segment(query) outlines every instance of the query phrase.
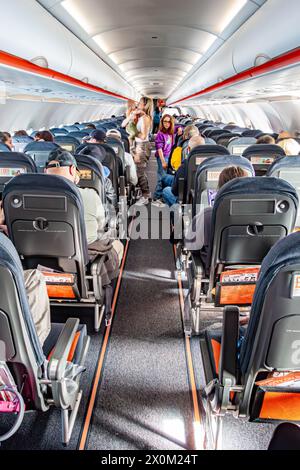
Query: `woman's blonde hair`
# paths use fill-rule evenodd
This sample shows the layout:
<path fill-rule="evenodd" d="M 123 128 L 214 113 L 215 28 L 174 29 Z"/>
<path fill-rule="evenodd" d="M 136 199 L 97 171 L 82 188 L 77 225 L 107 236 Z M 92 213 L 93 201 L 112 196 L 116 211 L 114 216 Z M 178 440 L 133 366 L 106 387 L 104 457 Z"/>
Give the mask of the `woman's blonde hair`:
<path fill-rule="evenodd" d="M 151 118 L 152 121 L 153 117 L 153 100 L 151 98 L 147 97 L 142 97 L 141 100 L 143 101 L 145 109 L 144 110 L 147 115 Z"/>
<path fill-rule="evenodd" d="M 295 155 L 299 155 L 300 150 L 300 146 L 298 142 L 295 140 L 291 138 L 287 139 L 285 139 L 280 141 L 277 145 L 281 147 L 285 152 L 285 154 L 290 156 L 292 155 L 297 156 Z"/>

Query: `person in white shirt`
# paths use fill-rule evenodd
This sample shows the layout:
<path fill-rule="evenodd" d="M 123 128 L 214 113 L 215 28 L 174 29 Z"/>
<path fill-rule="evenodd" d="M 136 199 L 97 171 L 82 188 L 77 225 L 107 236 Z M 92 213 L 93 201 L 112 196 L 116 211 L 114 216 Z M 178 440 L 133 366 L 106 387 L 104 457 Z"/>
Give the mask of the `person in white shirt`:
<path fill-rule="evenodd" d="M 125 157 L 125 163 L 126 167 L 129 167 L 129 182 L 134 186 L 136 186 L 138 182 L 136 167 L 134 160 L 131 154 L 125 151 L 124 155 Z M 122 141 L 122 137 L 120 132 L 116 129 L 112 129 L 107 131 L 106 136 L 109 137 L 113 137 L 121 141 Z"/>
<path fill-rule="evenodd" d="M 108 242 L 105 232 L 105 228 L 107 223 L 104 206 L 97 192 L 91 188 L 78 188 L 82 197 L 84 209 L 84 217 L 89 251 L 96 252 L 102 241 Z M 59 149 L 55 149 L 50 153 L 46 167 L 46 173 L 64 177 L 76 184 L 78 184 L 80 179 L 77 168 L 77 163 L 73 155 L 66 151 Z M 118 256 L 119 265 L 123 254 L 123 244 L 118 240 L 112 240 L 112 250 L 114 250 Z"/>

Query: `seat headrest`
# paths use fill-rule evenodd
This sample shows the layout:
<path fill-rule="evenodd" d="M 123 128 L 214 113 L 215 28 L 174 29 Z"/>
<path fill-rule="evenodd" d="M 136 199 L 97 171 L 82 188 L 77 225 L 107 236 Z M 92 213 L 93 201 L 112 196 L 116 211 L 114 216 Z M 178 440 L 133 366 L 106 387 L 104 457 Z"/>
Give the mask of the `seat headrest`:
<path fill-rule="evenodd" d="M 57 148 L 59 148 L 59 145 L 53 142 L 39 141 L 32 141 L 34 142 L 30 142 L 24 149 L 24 153 L 31 151 L 49 151 L 49 152 Z"/>
<path fill-rule="evenodd" d="M 275 160 L 268 170 L 267 175 L 271 175 L 275 172 L 281 169 L 285 168 L 296 169 L 296 168 L 300 169 L 300 156 L 284 156 Z"/>
<path fill-rule="evenodd" d="M 84 208 L 82 198 L 79 190 L 74 183 L 61 176 L 42 174 L 23 174 L 10 180 L 4 188 L 3 197 L 4 202 L 8 194 L 14 191 L 20 191 L 24 193 L 29 190 L 32 193 L 37 193 L 41 192 L 41 194 L 47 193 L 56 195 L 58 192 L 71 199 L 77 205 L 80 222 L 80 227 L 82 240 L 83 242 L 84 260 L 87 265 L 88 261 L 87 240 L 86 229 L 84 217 Z"/>
<path fill-rule="evenodd" d="M 189 154 L 189 158 L 195 155 L 206 155 L 210 156 L 225 155 L 229 155 L 229 152 L 226 147 L 219 145 L 200 145 L 191 150 Z"/>
<path fill-rule="evenodd" d="M 38 367 L 42 365 L 45 359 L 43 351 L 38 338 L 28 302 L 24 281 L 23 268 L 18 254 L 12 242 L 4 235 L 0 232 L 0 265 L 8 269 L 11 273 L 14 279 L 16 286 L 19 298 L 21 308 L 25 325 L 26 325 L 28 335 L 31 341 Z"/>
<path fill-rule="evenodd" d="M 255 144 L 250 146 L 243 152 L 243 156 L 246 157 L 255 155 L 260 156 L 265 156 L 265 155 L 269 156 L 273 155 L 274 156 L 281 156 L 279 155 L 285 156 L 285 152 L 284 151 L 280 146 L 271 144 Z"/>
<path fill-rule="evenodd" d="M 257 195 L 258 193 L 263 194 L 271 194 L 269 195 L 279 194 L 289 196 L 293 201 L 297 210 L 298 204 L 298 197 L 296 189 L 289 183 L 283 179 L 271 177 L 263 177 L 265 178 L 257 177 L 252 178 L 250 177 L 245 177 L 241 178 L 236 178 L 228 182 L 219 190 L 214 203 L 214 213 L 221 202 L 226 196 L 233 196 L 237 194 L 250 194 Z"/>
<path fill-rule="evenodd" d="M 37 173 L 37 170 L 35 162 L 33 161 L 31 157 L 23 153 L 13 152 L 2 152 L 4 153 L 1 153 L 0 164 L 0 168 L 14 166 L 19 164 L 25 166 L 30 169 L 31 173 Z"/>
<path fill-rule="evenodd" d="M 75 158 L 77 162 L 79 165 L 81 164 L 93 170 L 99 177 L 100 178 L 104 178 L 104 170 L 102 165 L 100 161 L 93 157 L 88 155 L 82 154 L 75 154 Z"/>
<path fill-rule="evenodd" d="M 239 166 L 245 169 L 249 170 L 250 173 L 253 177 L 255 174 L 254 168 L 249 160 L 243 157 L 237 157 L 228 155 L 219 156 L 211 157 L 205 160 L 198 166 L 197 171 L 197 176 L 202 172 L 210 168 L 215 168 L 221 166 Z"/>

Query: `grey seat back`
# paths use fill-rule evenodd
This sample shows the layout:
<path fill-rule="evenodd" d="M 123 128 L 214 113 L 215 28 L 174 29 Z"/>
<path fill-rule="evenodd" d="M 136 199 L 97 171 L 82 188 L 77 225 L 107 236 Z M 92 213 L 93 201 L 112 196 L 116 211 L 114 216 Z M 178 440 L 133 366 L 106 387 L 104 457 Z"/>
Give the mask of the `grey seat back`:
<path fill-rule="evenodd" d="M 240 408 L 241 413 L 250 411 L 250 420 L 259 419 L 262 402 L 264 395 L 263 390 L 259 390 L 254 386 L 259 372 L 261 378 L 266 378 L 269 373 L 275 371 L 281 372 L 300 371 L 300 298 L 299 294 L 300 280 L 300 233 L 296 232 L 282 240 L 273 247 L 263 261 L 253 300 L 247 332 L 243 341 L 240 356 L 240 367 L 245 387 L 245 391 Z"/>
<path fill-rule="evenodd" d="M 3 201 L 6 221 L 10 237 L 23 261 L 24 269 L 36 268 L 38 264 L 60 271 L 76 274 L 80 297 L 87 298 L 87 285 L 85 277 L 86 267 L 89 261 L 84 218 L 84 210 L 81 195 L 77 187 L 65 178 L 57 176 L 44 174 L 28 175 L 24 174 L 12 180 L 6 185 L 3 195 Z"/>
<path fill-rule="evenodd" d="M 197 214 L 201 208 L 209 206 L 214 192 L 217 192 L 220 173 L 226 168 L 232 166 L 239 166 L 247 173 L 249 177 L 254 176 L 254 170 L 250 162 L 246 159 L 242 157 L 235 157 L 227 155 L 222 156 L 212 157 L 205 160 L 198 166 L 195 181 L 195 193 L 193 209 L 193 216 Z"/>
<path fill-rule="evenodd" d="M 195 186 L 195 178 L 198 166 L 203 162 L 206 158 L 219 155 L 225 155 L 229 154 L 228 150 L 224 147 L 216 145 L 201 145 L 194 148 L 190 153 L 188 157 L 187 166 L 187 172 L 185 184 L 186 193 L 186 198 L 185 202 L 188 203 L 193 199 L 193 195 Z"/>
<path fill-rule="evenodd" d="M 42 377 L 42 371 L 41 367 L 45 361 L 45 357 L 38 338 L 28 303 L 27 296 L 24 284 L 23 269 L 18 255 L 12 243 L 7 237 L 0 233 L 0 360 L 7 362 L 17 386 L 18 390 L 22 390 L 22 395 L 25 400 L 27 410 L 34 408 L 45 410 L 47 409 L 41 391 L 40 385 L 38 379 Z"/>
<path fill-rule="evenodd" d="M 277 159 L 270 167 L 267 173 L 267 176 L 270 176 L 283 179 L 287 181 L 296 189 L 299 198 L 300 200 L 300 156 L 288 156 L 282 157 Z M 300 212 L 298 211 L 296 223 L 296 227 L 300 227 Z"/>
<path fill-rule="evenodd" d="M 256 178 L 237 178 L 227 183 L 220 189 L 215 200 L 212 216 L 211 235 L 211 243 L 207 260 L 207 269 L 210 273 L 210 288 L 213 288 L 216 277 L 216 273 L 227 265 L 260 264 L 270 249 L 275 243 L 289 234 L 294 229 L 298 206 L 298 198 L 296 190 L 286 181 L 274 178 Z"/>

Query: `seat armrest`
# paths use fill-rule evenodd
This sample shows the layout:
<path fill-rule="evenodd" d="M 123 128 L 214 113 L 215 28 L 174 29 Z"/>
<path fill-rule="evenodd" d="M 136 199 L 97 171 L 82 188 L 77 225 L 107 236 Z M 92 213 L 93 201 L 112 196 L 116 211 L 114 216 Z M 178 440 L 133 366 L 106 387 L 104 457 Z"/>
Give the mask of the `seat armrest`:
<path fill-rule="evenodd" d="M 239 308 L 235 306 L 228 306 L 224 308 L 223 317 L 223 321 L 222 338 L 219 371 L 220 382 L 225 386 L 235 386 L 237 382 L 238 357 L 237 359 L 238 351 L 239 327 Z"/>
<path fill-rule="evenodd" d="M 128 166 L 126 166 L 125 170 L 126 184 L 128 185 L 130 182 L 130 167 Z"/>
<path fill-rule="evenodd" d="M 184 201 L 184 192 L 185 182 L 184 178 L 179 178 L 178 183 L 178 200 L 181 205 Z"/>
<path fill-rule="evenodd" d="M 205 272 L 203 264 L 199 251 L 198 250 L 196 251 L 191 251 L 191 257 L 192 269 L 196 277 L 197 276 L 201 275 Z"/>
<path fill-rule="evenodd" d="M 63 378 L 67 363 L 67 359 L 72 345 L 79 326 L 79 319 L 69 318 L 66 323 L 61 333 L 55 346 L 54 351 L 48 365 L 48 375 L 50 380 L 58 381 Z"/>

